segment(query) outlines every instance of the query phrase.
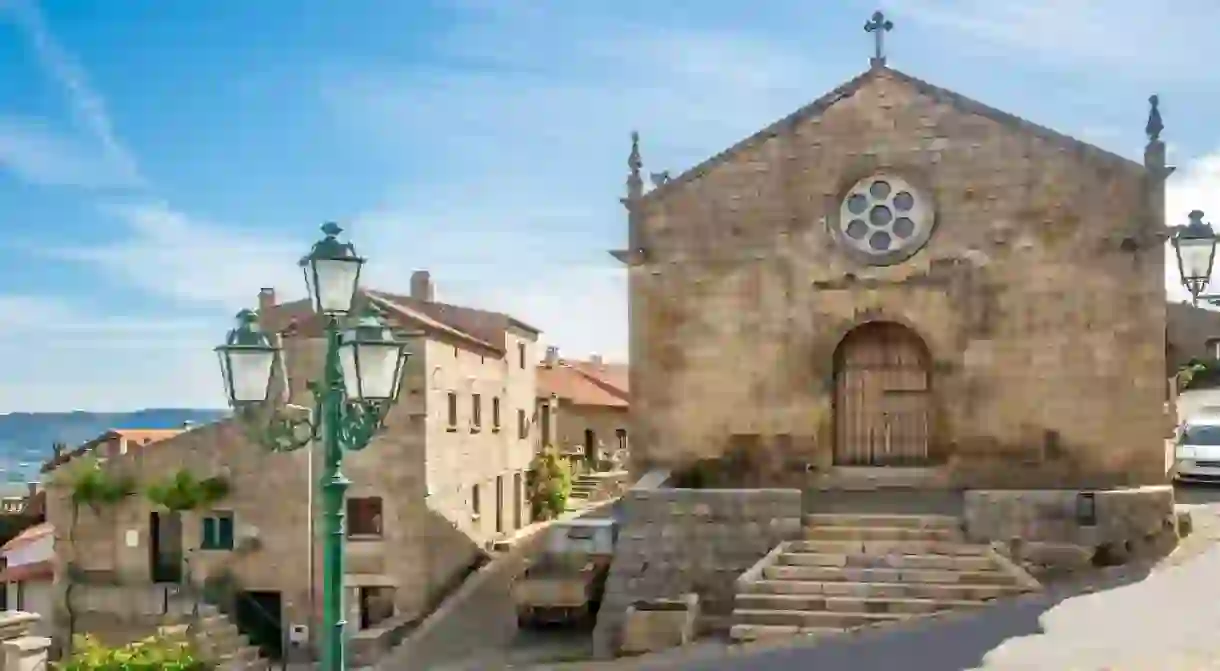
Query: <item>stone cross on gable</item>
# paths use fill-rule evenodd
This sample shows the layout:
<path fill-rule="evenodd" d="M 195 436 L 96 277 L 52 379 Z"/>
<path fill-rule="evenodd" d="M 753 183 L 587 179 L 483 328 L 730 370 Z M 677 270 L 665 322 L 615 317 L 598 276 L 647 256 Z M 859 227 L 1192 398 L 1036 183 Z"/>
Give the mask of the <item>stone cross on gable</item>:
<path fill-rule="evenodd" d="M 875 67 L 884 66 L 886 62 L 884 50 L 884 34 L 893 29 L 893 22 L 885 18 L 885 15 L 880 11 L 876 11 L 865 25 L 864 29 L 866 32 L 874 34 L 875 47 L 875 56 L 870 60 L 870 64 Z"/>

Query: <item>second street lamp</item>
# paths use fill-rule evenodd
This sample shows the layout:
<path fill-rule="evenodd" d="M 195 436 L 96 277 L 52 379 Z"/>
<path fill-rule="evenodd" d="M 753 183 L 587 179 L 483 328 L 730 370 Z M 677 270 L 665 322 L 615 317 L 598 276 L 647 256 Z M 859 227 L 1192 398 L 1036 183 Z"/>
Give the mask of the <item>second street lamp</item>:
<path fill-rule="evenodd" d="M 292 451 L 321 440 L 324 464 L 320 485 L 323 493 L 324 549 L 322 668 L 326 671 L 346 670 L 344 602 L 344 501 L 348 483 L 340 469 L 344 452 L 365 449 L 380 429 L 400 390 L 403 365 L 410 353 L 370 305 L 359 319 L 349 318 L 357 295 L 360 270 L 366 260 L 357 256 L 351 244 L 337 242 L 342 229 L 330 222 L 323 227 L 324 237 L 301 262 L 314 310 L 324 319 L 326 348 L 321 380 L 307 384 L 313 398 L 313 410 L 303 417 L 272 408 L 267 424 L 254 433 L 257 441 L 274 451 Z M 256 417 L 252 410 L 271 401 L 271 378 L 282 353 L 258 327 L 258 316 L 248 309 L 238 315 L 239 322 L 218 349 L 228 402 L 247 423 Z"/>
<path fill-rule="evenodd" d="M 1189 223 L 1177 229 L 1172 238 L 1182 284 L 1192 296 L 1192 300 L 1196 305 L 1200 298 L 1210 298 L 1202 295 L 1210 281 L 1217 245 L 1217 237 L 1211 226 L 1203 221 L 1204 213 L 1199 210 L 1194 210 L 1188 215 Z"/>

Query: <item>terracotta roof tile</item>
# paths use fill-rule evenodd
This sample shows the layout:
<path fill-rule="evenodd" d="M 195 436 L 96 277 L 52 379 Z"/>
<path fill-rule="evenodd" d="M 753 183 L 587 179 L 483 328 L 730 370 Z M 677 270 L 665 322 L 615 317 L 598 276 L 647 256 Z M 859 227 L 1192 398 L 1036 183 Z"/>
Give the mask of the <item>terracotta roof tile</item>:
<path fill-rule="evenodd" d="M 65 450 L 60 454 L 52 457 L 43 464 L 40 471 L 46 473 L 68 462 L 85 454 L 95 447 L 113 438 L 120 437 L 142 444 L 152 444 L 179 435 L 187 429 L 111 429 L 71 450 Z"/>
<path fill-rule="evenodd" d="M 32 526 L 25 529 L 1 547 L 0 552 L 7 552 L 27 545 L 35 541 L 45 537 L 53 533 L 54 528 L 50 523 L 44 522 Z"/>
<path fill-rule="evenodd" d="M 512 326 L 538 334 L 537 329 L 506 314 L 436 302 L 418 300 L 409 296 L 374 290 L 362 290 L 358 300 L 370 300 L 378 307 L 387 311 L 391 319 L 402 326 L 419 328 L 436 335 L 462 340 L 469 344 L 504 355 L 505 331 Z M 308 300 L 300 300 L 278 305 L 261 317 L 266 330 L 283 333 L 294 327 L 307 329 L 316 317 Z"/>
<path fill-rule="evenodd" d="M 539 396 L 545 398 L 553 394 L 565 401 L 578 405 L 625 408 L 629 406 L 626 382 L 626 364 L 601 364 L 585 361 L 570 361 L 561 359 L 552 366 L 542 364 L 537 367 L 537 386 Z"/>
<path fill-rule="evenodd" d="M 54 573 L 53 562 L 48 560 L 9 567 L 0 572 L 0 583 L 35 581 L 49 581 L 53 579 Z"/>

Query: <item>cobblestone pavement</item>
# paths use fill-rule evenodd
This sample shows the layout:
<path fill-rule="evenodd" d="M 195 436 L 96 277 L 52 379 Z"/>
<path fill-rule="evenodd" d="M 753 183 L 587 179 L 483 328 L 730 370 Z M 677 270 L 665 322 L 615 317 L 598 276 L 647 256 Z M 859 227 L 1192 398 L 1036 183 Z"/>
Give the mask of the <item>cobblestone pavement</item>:
<path fill-rule="evenodd" d="M 1064 586 L 997 605 L 975 616 L 951 615 L 814 643 L 806 641 L 726 648 L 709 644 L 639 660 L 547 668 L 614 669 L 680 669 L 686 671 L 762 671 L 813 667 L 821 671 L 863 671 L 901 669 L 909 671 L 1016 671 L 1024 669 L 1054 671 L 1193 671 L 1220 670 L 1220 496 L 1220 487 L 1180 489 L 1179 501 L 1191 509 L 1195 531 L 1174 554 L 1151 567 L 1132 567 L 1093 580 L 1091 584 Z"/>

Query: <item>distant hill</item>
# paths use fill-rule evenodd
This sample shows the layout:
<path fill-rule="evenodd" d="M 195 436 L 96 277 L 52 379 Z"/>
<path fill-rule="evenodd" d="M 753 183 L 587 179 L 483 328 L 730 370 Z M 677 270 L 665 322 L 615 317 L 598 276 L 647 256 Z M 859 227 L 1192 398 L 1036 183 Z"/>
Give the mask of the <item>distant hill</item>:
<path fill-rule="evenodd" d="M 180 409 L 146 409 L 131 412 L 97 413 L 80 411 L 56 413 L 20 413 L 0 414 L 0 482 L 18 482 L 36 478 L 39 466 L 49 457 L 54 443 L 63 441 L 70 449 L 110 429 L 132 429 L 136 428 L 159 429 L 180 427 L 187 422 L 206 424 L 222 418 L 228 414 L 226 410 Z"/>

